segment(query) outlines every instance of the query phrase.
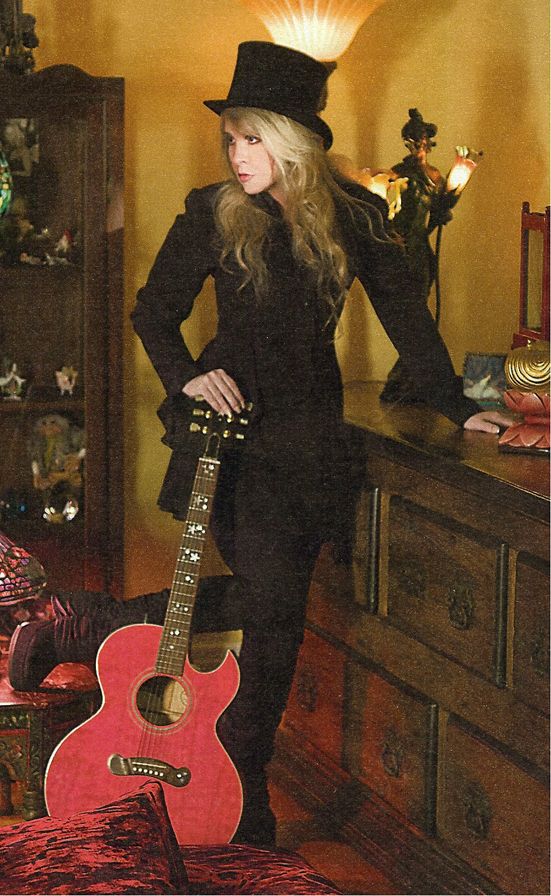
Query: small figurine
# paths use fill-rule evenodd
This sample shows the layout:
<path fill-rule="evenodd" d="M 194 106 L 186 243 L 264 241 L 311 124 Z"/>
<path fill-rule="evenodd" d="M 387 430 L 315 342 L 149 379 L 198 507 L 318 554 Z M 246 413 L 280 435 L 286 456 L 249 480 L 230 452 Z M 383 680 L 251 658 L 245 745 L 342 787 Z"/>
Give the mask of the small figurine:
<path fill-rule="evenodd" d="M 79 511 L 79 503 L 70 485 L 66 482 L 58 482 L 52 489 L 45 504 L 43 511 L 43 519 L 51 523 L 59 524 L 73 520 Z"/>
<path fill-rule="evenodd" d="M 52 504 L 52 499 L 59 491 L 62 483 L 65 502 L 78 509 L 83 480 L 82 463 L 85 456 L 84 429 L 71 423 L 69 419 L 61 415 L 53 413 L 44 415 L 37 420 L 34 426 L 29 447 L 34 488 L 42 493 L 46 519 L 56 522 L 60 519 L 49 517 L 46 512 Z M 72 518 L 65 514 L 62 519 Z"/>
<path fill-rule="evenodd" d="M 55 371 L 56 382 L 62 396 L 66 393 L 70 396 L 72 396 L 78 376 L 78 371 L 73 367 L 64 365 L 61 369 Z"/>
<path fill-rule="evenodd" d="M 0 376 L 0 392 L 2 393 L 4 400 L 21 400 L 24 389 L 24 383 L 27 381 L 19 375 L 16 363 L 12 363 L 10 368 L 5 375 Z"/>
<path fill-rule="evenodd" d="M 68 261 L 70 256 L 74 241 L 71 231 L 65 228 L 62 235 L 59 239 L 54 248 L 54 254 L 58 261 Z"/>

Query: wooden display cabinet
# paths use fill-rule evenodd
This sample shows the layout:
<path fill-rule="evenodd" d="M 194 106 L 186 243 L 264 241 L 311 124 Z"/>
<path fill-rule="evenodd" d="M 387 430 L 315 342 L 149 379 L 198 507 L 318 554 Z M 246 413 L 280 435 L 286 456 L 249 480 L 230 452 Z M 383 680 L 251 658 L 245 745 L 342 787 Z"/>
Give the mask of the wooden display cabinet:
<path fill-rule="evenodd" d="M 0 140 L 13 182 L 12 204 L 0 220 L 0 377 L 5 381 L 0 401 L 0 530 L 36 555 L 47 571 L 49 589 L 109 590 L 120 595 L 122 588 L 122 415 L 123 201 L 123 118 L 124 86 L 121 78 L 95 78 L 70 65 L 56 65 L 29 75 L 0 73 Z M 55 373 L 63 367 L 73 367 L 78 373 L 72 394 L 60 390 Z M 42 490 L 33 480 L 32 462 L 53 474 L 60 481 Z M 85 454 L 72 477 L 67 474 L 66 454 L 77 454 L 84 444 Z M 5 383 L 14 363 L 23 383 L 15 396 Z M 63 448 L 63 434 L 70 436 L 70 448 Z"/>

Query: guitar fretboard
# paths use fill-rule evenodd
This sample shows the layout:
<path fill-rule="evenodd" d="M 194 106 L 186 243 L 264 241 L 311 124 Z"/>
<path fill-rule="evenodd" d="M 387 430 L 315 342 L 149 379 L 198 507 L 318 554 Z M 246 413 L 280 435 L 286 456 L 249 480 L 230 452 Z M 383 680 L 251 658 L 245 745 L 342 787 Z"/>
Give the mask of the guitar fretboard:
<path fill-rule="evenodd" d="M 182 674 L 189 647 L 190 633 L 193 610 L 199 584 L 200 569 L 220 466 L 220 460 L 205 457 L 200 457 L 198 463 L 176 566 L 156 664 L 156 672 L 178 676 Z"/>

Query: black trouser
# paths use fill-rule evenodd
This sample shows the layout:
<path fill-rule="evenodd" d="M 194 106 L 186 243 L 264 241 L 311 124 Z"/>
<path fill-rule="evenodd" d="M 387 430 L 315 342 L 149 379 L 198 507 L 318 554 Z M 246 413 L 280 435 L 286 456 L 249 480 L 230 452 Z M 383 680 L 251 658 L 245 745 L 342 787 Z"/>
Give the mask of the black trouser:
<path fill-rule="evenodd" d="M 275 820 L 269 806 L 266 767 L 273 754 L 276 732 L 288 699 L 303 633 L 307 599 L 312 572 L 322 541 L 315 502 L 306 507 L 297 493 L 301 483 L 287 476 L 282 483 L 281 471 L 266 459 L 248 456 L 240 467 L 228 465 L 222 472 L 218 487 L 212 524 L 213 533 L 222 557 L 233 572 L 241 606 L 243 642 L 239 658 L 241 681 L 238 693 L 224 714 L 219 728 L 222 740 L 238 769 L 244 790 L 244 808 L 237 839 L 269 845 L 275 838 Z"/>
<path fill-rule="evenodd" d="M 243 789 L 243 813 L 236 837 L 236 841 L 268 846 L 275 844 L 275 819 L 269 804 L 266 767 L 273 755 L 275 735 L 286 704 L 294 673 L 300 641 L 282 637 L 275 633 L 266 635 L 244 632 L 239 659 L 241 678 L 238 694 L 223 715 L 218 726 L 219 735 L 239 773 Z"/>

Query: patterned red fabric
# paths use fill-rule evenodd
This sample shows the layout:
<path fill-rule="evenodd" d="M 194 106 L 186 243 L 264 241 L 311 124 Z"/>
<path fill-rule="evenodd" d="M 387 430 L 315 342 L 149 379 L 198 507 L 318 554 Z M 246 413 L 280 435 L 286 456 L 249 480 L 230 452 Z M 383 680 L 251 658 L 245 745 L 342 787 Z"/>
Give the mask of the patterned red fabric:
<path fill-rule="evenodd" d="M 41 564 L 24 549 L 14 544 L 4 533 L 0 531 L 0 605 L 8 605 L 33 598 L 40 594 L 46 583 L 46 574 Z"/>
<path fill-rule="evenodd" d="M 215 894 L 221 896 L 228 894 L 294 894 L 337 894 L 341 892 L 327 879 L 316 871 L 297 854 L 282 850 L 272 851 L 244 845 L 229 844 L 221 846 L 180 846 L 189 881 L 189 892 L 195 894 Z"/>
<path fill-rule="evenodd" d="M 0 829 L 0 893 L 5 894 L 115 894 L 189 894 L 187 878 L 177 842 L 168 815 L 161 786 L 158 782 L 150 782 L 125 797 L 100 809 L 80 813 L 65 820 L 45 818 Z"/>

